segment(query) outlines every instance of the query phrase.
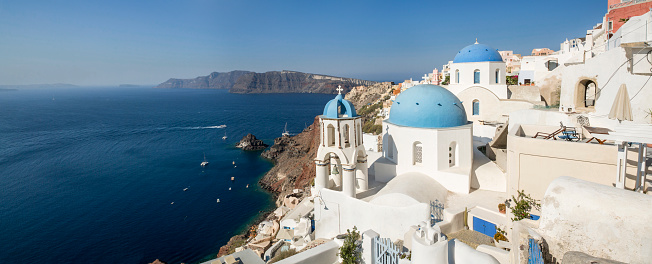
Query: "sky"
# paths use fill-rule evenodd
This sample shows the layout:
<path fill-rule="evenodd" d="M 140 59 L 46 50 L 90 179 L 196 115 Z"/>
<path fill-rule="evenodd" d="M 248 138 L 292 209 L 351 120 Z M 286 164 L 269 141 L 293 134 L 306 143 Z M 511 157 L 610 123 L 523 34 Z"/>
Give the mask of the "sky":
<path fill-rule="evenodd" d="M 459 50 L 477 41 L 500 50 L 511 50 L 528 56 L 533 48 L 559 49 L 559 44 L 567 38 L 585 37 L 586 31 L 601 21 L 607 10 L 607 0 L 493 1 L 480 0 L 454 1 L 355 1 L 268 0 L 264 1 L 235 0 L 75 1 L 0 0 L 0 85 L 63 83 L 88 86 L 125 84 L 156 85 L 170 78 L 192 78 L 218 72 L 245 70 L 260 72 L 287 70 L 380 81 L 398 81 L 411 78 L 417 79 L 453 59 Z"/>

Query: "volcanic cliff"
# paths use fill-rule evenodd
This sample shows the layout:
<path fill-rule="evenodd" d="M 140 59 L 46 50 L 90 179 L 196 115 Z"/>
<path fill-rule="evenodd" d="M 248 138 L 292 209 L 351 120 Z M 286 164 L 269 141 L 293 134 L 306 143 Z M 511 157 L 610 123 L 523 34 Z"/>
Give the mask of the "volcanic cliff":
<path fill-rule="evenodd" d="M 294 71 L 272 71 L 263 73 L 259 73 L 244 71 L 233 71 L 225 73 L 214 72 L 207 76 L 202 76 L 192 79 L 170 79 L 154 88 L 180 88 L 203 89 L 228 89 L 232 93 L 323 93 L 330 94 L 337 93 L 335 89 L 340 86 L 346 91 L 350 90 L 354 87 L 362 85 L 373 85 L 377 82 L 356 79 L 298 72 Z"/>

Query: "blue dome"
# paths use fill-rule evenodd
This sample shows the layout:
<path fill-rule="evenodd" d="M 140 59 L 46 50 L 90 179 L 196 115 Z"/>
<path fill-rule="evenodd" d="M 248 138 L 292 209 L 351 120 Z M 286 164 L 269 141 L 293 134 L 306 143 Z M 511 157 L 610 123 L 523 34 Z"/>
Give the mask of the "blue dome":
<path fill-rule="evenodd" d="M 503 61 L 502 57 L 499 52 L 495 49 L 489 46 L 482 44 L 472 44 L 462 49 L 455 57 L 453 63 L 480 62 L 501 62 Z"/>
<path fill-rule="evenodd" d="M 443 87 L 429 84 L 422 84 L 410 88 L 399 94 L 391 108 L 389 120 L 390 123 L 402 126 L 424 128 L 443 128 L 461 126 L 467 124 L 467 116 L 461 101 L 452 93 Z"/>
<path fill-rule="evenodd" d="M 342 94 L 338 94 L 335 99 L 330 100 L 326 105 L 324 109 L 323 114 L 326 118 L 330 118 L 355 117 L 357 116 L 354 106 L 352 103 L 344 99 Z"/>

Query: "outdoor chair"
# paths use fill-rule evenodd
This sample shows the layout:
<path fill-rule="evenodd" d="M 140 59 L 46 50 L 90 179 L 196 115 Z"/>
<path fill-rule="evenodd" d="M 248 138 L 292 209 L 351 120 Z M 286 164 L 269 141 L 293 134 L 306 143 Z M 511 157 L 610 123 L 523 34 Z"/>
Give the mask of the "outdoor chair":
<path fill-rule="evenodd" d="M 551 139 L 556 140 L 556 136 L 566 130 L 566 127 L 562 125 L 559 129 L 551 133 L 539 132 L 537 132 L 535 136 L 532 138 L 536 138 Z"/>
<path fill-rule="evenodd" d="M 579 137 L 577 133 L 576 128 L 572 127 L 571 127 L 564 129 L 561 133 L 563 134 L 557 138 L 562 139 L 568 141 L 579 141 L 580 138 Z"/>
<path fill-rule="evenodd" d="M 598 143 L 602 145 L 603 144 L 608 140 L 604 139 L 606 140 L 601 140 L 595 137 L 590 138 L 589 140 L 585 141 L 585 143 L 589 143 L 593 140 L 597 141 Z"/>

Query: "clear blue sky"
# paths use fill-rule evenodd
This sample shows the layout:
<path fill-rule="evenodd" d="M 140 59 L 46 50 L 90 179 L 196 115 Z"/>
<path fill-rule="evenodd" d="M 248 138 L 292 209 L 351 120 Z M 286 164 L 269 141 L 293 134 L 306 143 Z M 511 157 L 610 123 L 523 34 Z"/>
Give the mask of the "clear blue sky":
<path fill-rule="evenodd" d="M 157 84 L 172 78 L 192 78 L 216 71 L 247 70 L 259 72 L 279 70 L 291 70 L 373 80 L 401 80 L 412 77 L 416 79 L 452 59 L 458 51 L 478 38 L 480 42 L 501 50 L 510 50 L 527 55 L 534 48 L 548 47 L 556 51 L 566 38 L 583 37 L 587 29 L 600 22 L 607 10 L 607 0 L 495 1 L 317 1 L 180 0 L 132 1 L 60 1 L 0 0 L 0 84 L 68 83 L 82 85 Z"/>

